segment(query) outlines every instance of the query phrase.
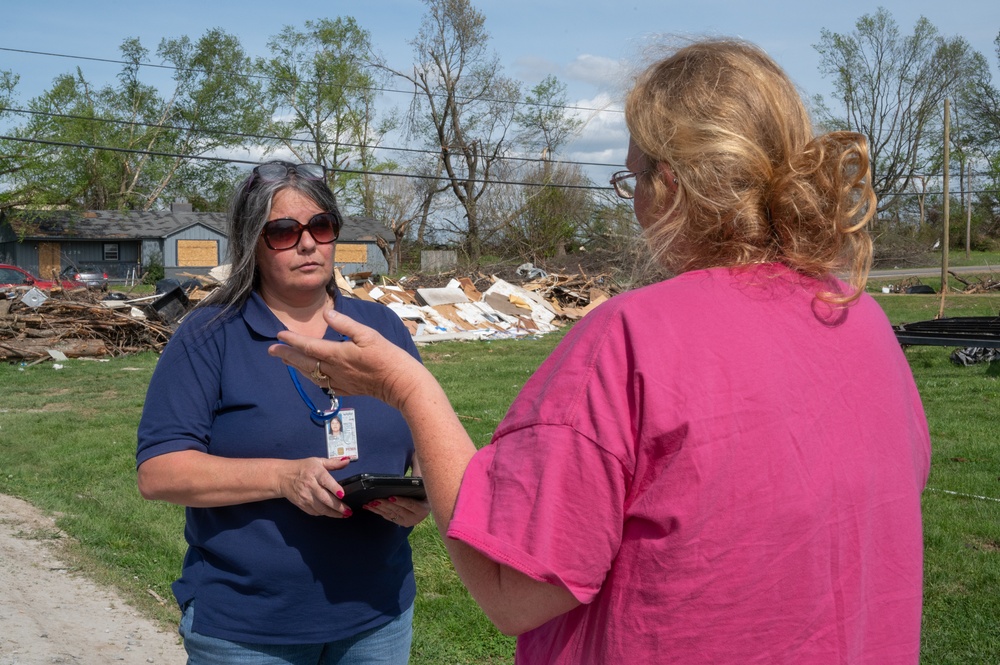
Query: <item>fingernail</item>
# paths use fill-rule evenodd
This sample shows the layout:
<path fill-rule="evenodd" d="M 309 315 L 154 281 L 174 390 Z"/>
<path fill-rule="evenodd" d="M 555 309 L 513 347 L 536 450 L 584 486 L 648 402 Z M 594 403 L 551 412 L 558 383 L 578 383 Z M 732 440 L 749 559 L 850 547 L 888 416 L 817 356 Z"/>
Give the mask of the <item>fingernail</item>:
<path fill-rule="evenodd" d="M 352 516 L 353 512 L 350 508 L 345 508 L 344 512 L 343 513 L 344 517 L 348 517 Z"/>
<path fill-rule="evenodd" d="M 397 502 L 396 501 L 395 497 L 389 497 L 388 500 L 389 501 L 393 503 Z"/>
<path fill-rule="evenodd" d="M 336 495 L 338 499 L 343 499 L 345 495 L 343 491 L 342 490 L 338 490 L 335 494 Z"/>
<path fill-rule="evenodd" d="M 345 456 L 341 458 L 340 461 L 349 461 L 351 458 L 349 456 Z"/>
<path fill-rule="evenodd" d="M 374 500 L 367 505 L 369 505 L 373 507 L 380 505 L 380 501 L 376 500 Z"/>

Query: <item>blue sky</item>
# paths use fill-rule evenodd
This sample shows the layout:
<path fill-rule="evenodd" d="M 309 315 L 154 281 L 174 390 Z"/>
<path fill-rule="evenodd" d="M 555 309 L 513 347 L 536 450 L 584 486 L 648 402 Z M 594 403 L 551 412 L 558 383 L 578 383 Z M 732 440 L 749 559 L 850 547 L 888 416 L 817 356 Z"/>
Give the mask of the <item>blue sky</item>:
<path fill-rule="evenodd" d="M 962 35 L 991 62 L 995 85 L 1000 85 L 994 41 L 1000 29 L 1000 3 L 996 0 L 955 0 L 945 3 L 927 0 L 894 0 L 881 3 L 850 0 L 816 3 L 793 0 L 762 2 L 719 0 L 473 0 L 486 17 L 486 26 L 507 73 L 530 86 L 552 73 L 567 84 L 571 104 L 588 108 L 619 109 L 623 66 L 635 61 L 642 45 L 659 34 L 737 36 L 758 43 L 770 53 L 808 95 L 830 93 L 830 85 L 818 72 L 819 57 L 814 48 L 823 28 L 840 33 L 851 32 L 857 19 L 885 5 L 906 35 L 920 15 L 927 17 L 945 36 Z M 151 3 L 104 0 L 36 0 L 5 3 L 0 29 L 0 47 L 117 60 L 122 39 L 136 36 L 153 52 L 161 39 L 186 35 L 194 39 L 215 26 L 237 36 L 251 55 L 266 55 L 266 41 L 285 25 L 301 26 L 308 19 L 353 15 L 394 67 L 407 68 L 412 61 L 410 41 L 417 33 L 426 6 L 418 0 L 340 0 L 283 2 L 190 0 Z M 48 87 L 56 75 L 82 67 L 86 77 L 96 84 L 112 83 L 119 66 L 82 60 L 0 51 L 0 67 L 21 74 L 20 99 L 23 103 Z M 619 165 L 624 161 L 627 138 L 619 112 L 586 113 L 588 125 L 564 153 L 561 158 Z"/>

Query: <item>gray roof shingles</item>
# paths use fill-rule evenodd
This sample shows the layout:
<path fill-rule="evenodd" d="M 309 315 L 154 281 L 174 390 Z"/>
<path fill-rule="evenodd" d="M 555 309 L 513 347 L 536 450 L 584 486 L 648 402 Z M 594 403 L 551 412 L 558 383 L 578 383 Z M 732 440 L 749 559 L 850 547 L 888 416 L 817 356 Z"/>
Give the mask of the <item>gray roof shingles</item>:
<path fill-rule="evenodd" d="M 84 240 L 164 238 L 195 225 L 203 225 L 223 235 L 227 233 L 226 214 L 220 213 L 154 211 L 9 211 L 7 217 L 13 229 L 20 234 L 22 229 L 26 230 L 25 239 L 73 239 Z M 394 239 L 392 232 L 372 217 L 346 216 L 339 240 L 350 242 L 374 242 L 376 234 L 391 243 Z"/>

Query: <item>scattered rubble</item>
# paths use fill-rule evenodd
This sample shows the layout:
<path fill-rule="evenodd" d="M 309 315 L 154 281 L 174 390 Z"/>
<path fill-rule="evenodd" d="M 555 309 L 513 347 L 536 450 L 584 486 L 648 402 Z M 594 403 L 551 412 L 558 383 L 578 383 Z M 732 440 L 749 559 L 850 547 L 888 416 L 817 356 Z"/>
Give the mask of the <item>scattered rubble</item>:
<path fill-rule="evenodd" d="M 985 277 L 979 277 L 974 281 L 970 281 L 956 273 L 952 271 L 948 271 L 953 278 L 965 286 L 962 292 L 967 294 L 986 293 L 993 291 L 1000 291 L 1000 278 L 995 273 Z"/>
<path fill-rule="evenodd" d="M 126 305 L 120 309 L 106 306 L 85 291 L 54 294 L 35 306 L 27 303 L 21 298 L 0 300 L 0 361 L 41 361 L 61 354 L 69 358 L 119 356 L 151 349 L 159 352 L 169 339 L 172 330 L 166 323 L 156 320 L 144 310 L 142 301 L 150 302 L 149 298 L 130 301 L 106 301 Z"/>
<path fill-rule="evenodd" d="M 492 275 L 487 289 L 481 291 L 470 277 L 453 278 L 443 287 L 407 288 L 405 279 L 399 282 L 376 285 L 369 281 L 351 287 L 345 278 L 343 284 L 338 283 L 342 291 L 360 298 L 381 302 L 398 314 L 417 343 L 455 339 L 493 339 L 542 334 L 555 330 L 566 321 L 579 319 L 611 295 L 595 285 L 595 281 L 576 275 L 551 275 L 535 269 L 531 272 L 534 279 L 519 286 Z"/>
<path fill-rule="evenodd" d="M 970 281 L 967 276 L 963 276 L 949 269 L 948 274 L 954 279 L 965 286 L 960 293 L 969 294 L 979 294 L 1000 291 L 1000 277 L 994 273 L 983 277 L 976 277 L 974 281 Z M 927 294 L 932 294 L 936 291 L 931 287 L 922 283 L 919 278 L 911 277 L 903 280 L 896 284 L 890 284 L 882 287 L 882 293 Z"/>
<path fill-rule="evenodd" d="M 581 317 L 614 294 L 606 276 L 552 274 L 526 263 L 517 269 L 515 275 L 525 280 L 520 285 L 493 275 L 478 274 L 473 277 L 448 277 L 444 284 L 421 285 L 427 278 L 373 279 L 370 274 L 336 275 L 338 289 L 346 296 L 384 303 L 400 317 L 417 343 L 461 339 L 465 340 L 496 339 L 545 334 Z M 185 283 L 159 284 L 158 294 L 133 298 L 119 292 L 106 294 L 80 289 L 69 291 L 56 288 L 47 293 L 33 288 L 0 292 L 0 361 L 38 363 L 52 358 L 115 357 L 147 350 L 161 351 L 184 314 L 219 285 L 219 272 L 213 278 L 185 274 Z"/>

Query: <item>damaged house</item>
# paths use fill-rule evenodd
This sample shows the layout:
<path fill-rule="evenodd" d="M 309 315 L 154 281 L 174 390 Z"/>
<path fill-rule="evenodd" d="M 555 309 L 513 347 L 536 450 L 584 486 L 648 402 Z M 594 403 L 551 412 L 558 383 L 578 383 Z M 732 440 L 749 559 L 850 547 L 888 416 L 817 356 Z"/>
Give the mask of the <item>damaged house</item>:
<path fill-rule="evenodd" d="M 162 265 L 167 278 L 184 274 L 207 275 L 211 269 L 225 262 L 228 248 L 225 214 L 194 212 L 190 203 L 174 203 L 168 211 L 104 211 L 26 210 L 5 211 L 0 218 L 0 263 L 10 263 L 22 267 L 44 279 L 50 279 L 69 266 L 92 265 L 106 272 L 112 281 L 138 280 L 151 265 Z M 344 225 L 337 244 L 335 260 L 345 274 L 360 272 L 383 274 L 389 270 L 382 247 L 388 251 L 395 239 L 392 233 L 376 220 L 366 217 L 345 216 Z"/>

